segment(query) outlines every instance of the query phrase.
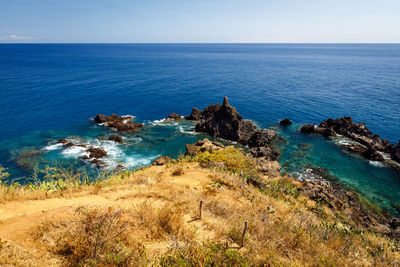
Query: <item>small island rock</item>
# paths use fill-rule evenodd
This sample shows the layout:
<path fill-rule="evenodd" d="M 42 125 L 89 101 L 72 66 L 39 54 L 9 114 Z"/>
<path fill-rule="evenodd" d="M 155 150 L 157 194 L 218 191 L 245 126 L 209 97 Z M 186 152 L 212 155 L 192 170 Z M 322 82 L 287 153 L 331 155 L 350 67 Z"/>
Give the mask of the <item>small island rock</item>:
<path fill-rule="evenodd" d="M 280 121 L 280 125 L 287 126 L 291 125 L 292 123 L 292 121 L 288 118 L 286 118 Z"/>

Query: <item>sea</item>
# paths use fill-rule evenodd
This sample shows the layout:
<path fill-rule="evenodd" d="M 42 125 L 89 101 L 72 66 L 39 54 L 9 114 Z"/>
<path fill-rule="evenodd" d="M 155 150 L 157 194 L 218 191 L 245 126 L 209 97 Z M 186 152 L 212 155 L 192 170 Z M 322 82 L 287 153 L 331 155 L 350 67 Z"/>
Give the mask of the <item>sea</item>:
<path fill-rule="evenodd" d="M 202 109 L 210 104 L 221 103 L 224 96 L 228 96 L 231 105 L 235 106 L 244 118 L 253 120 L 258 127 L 275 129 L 288 143 L 282 146 L 281 166 L 283 172 L 300 179 L 313 179 L 313 168 L 325 168 L 335 180 L 358 192 L 375 204 L 396 216 L 400 216 L 400 171 L 384 163 L 369 161 L 345 151 L 338 144 L 350 141 L 343 137 L 328 139 L 318 136 L 301 134 L 298 129 L 305 123 L 319 124 L 323 119 L 351 116 L 355 122 L 365 122 L 370 130 L 397 145 L 400 138 L 400 44 L 0 44 L 0 163 L 10 175 L 5 182 L 16 181 L 22 183 L 30 181 L 38 169 L 55 164 L 72 167 L 94 175 L 100 171 L 96 166 L 80 160 L 85 151 L 78 147 L 65 148 L 56 142 L 62 138 L 78 143 L 105 148 L 108 155 L 104 160 L 107 171 L 122 167 L 132 170 L 149 164 L 160 155 L 177 157 L 185 152 L 185 144 L 208 136 L 193 132 L 194 123 L 189 121 L 167 122 L 162 119 L 174 111 L 181 115 L 189 115 L 193 106 Z M 125 141 L 122 145 L 105 139 L 115 132 L 93 122 L 95 114 L 113 114 L 134 116 L 134 120 L 146 125 L 134 134 L 123 134 Z M 279 120 L 288 117 L 295 123 L 287 128 L 279 127 Z"/>

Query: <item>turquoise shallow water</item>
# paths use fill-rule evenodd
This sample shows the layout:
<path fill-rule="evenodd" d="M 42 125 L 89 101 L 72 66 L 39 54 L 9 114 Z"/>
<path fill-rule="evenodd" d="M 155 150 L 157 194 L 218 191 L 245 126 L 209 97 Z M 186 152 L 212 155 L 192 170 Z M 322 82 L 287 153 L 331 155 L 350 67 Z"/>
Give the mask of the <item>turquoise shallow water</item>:
<path fill-rule="evenodd" d="M 286 137 L 289 143 L 284 149 L 281 162 L 288 172 L 304 177 L 304 171 L 311 166 L 325 167 L 342 182 L 356 189 L 372 201 L 395 214 L 400 215 L 400 176 L 398 171 L 386 166 L 370 162 L 344 152 L 334 141 L 317 136 L 304 136 L 297 131 L 302 123 L 318 123 L 326 118 L 350 115 L 356 121 L 364 121 L 371 130 L 396 143 L 400 136 L 400 45 L 342 45 L 270 44 L 266 45 L 230 44 L 130 44 L 91 44 L 49 45 L 0 45 L 0 150 L 0 164 L 6 167 L 13 177 L 29 178 L 31 171 L 18 165 L 18 154 L 34 149 L 43 153 L 33 159 L 43 166 L 54 160 L 95 173 L 94 167 L 84 163 L 78 158 L 83 152 L 75 148 L 66 150 L 55 144 L 58 138 L 68 138 L 76 142 L 100 146 L 108 151 L 106 162 L 111 170 L 119 164 L 132 169 L 148 164 L 159 155 L 177 156 L 184 152 L 185 145 L 205 136 L 191 133 L 194 124 L 187 122 L 182 124 L 157 122 L 171 112 L 188 115 L 192 107 L 203 108 L 212 103 L 219 103 L 225 95 L 229 96 L 231 104 L 237 107 L 243 117 L 254 120 L 260 127 L 276 126 L 280 118 L 289 117 L 297 124 L 280 130 L 281 135 Z M 128 141 L 122 145 L 96 139 L 113 134 L 108 130 L 95 124 L 89 119 L 98 113 L 109 114 L 114 113 L 122 115 L 130 114 L 136 116 L 135 120 L 146 124 L 145 128 L 134 134 L 124 136 Z"/>

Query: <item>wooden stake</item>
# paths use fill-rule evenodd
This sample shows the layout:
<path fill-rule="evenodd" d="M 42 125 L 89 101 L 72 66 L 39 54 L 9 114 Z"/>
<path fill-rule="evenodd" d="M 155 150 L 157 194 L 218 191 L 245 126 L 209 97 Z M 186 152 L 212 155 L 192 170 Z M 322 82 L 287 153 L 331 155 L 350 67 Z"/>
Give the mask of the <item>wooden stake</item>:
<path fill-rule="evenodd" d="M 244 224 L 245 223 L 242 235 L 241 246 L 242 247 L 244 247 L 244 240 L 248 225 L 248 221 L 246 220 L 245 220 Z"/>
<path fill-rule="evenodd" d="M 202 215 L 202 210 L 203 200 L 200 200 L 199 213 L 199 219 L 201 219 Z"/>

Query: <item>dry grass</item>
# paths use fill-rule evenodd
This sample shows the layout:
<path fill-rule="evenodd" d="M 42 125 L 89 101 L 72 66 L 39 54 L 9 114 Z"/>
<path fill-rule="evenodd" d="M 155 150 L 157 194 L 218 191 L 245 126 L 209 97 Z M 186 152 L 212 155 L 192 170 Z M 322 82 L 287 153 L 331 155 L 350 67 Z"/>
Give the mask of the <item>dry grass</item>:
<path fill-rule="evenodd" d="M 180 167 L 178 167 L 172 171 L 172 176 L 180 176 L 184 174 L 184 172 L 183 168 L 179 166 Z"/>
<path fill-rule="evenodd" d="M 43 253 L 50 253 L 52 259 L 55 263 L 111 266 L 119 265 L 160 266 L 263 266 L 391 266 L 400 261 L 399 245 L 396 241 L 364 229 L 356 229 L 350 222 L 346 222 L 326 207 L 321 207 L 315 202 L 300 195 L 290 179 L 283 177 L 264 180 L 266 187 L 261 190 L 244 182 L 239 173 L 229 173 L 200 168 L 198 163 L 189 163 L 185 162 L 147 168 L 136 172 L 123 174 L 101 182 L 100 185 L 83 187 L 77 194 L 96 194 L 106 197 L 111 201 L 113 209 L 106 205 L 78 210 L 74 217 L 67 220 L 50 220 L 34 230 L 35 242 L 39 243 Z M 244 221 L 248 221 L 248 230 L 246 234 L 244 248 L 240 248 Z M 200 199 L 204 202 L 201 220 L 192 220 L 198 217 Z M 185 173 L 177 177 L 172 174 L 178 168 L 183 168 Z M 237 155 L 235 150 L 235 157 L 240 159 L 239 168 L 248 168 L 243 163 L 243 158 Z M 17 252 L 13 260 L 26 258 L 22 252 Z M 38 256 L 32 258 L 37 265 L 46 265 L 40 263 Z M 234 161 L 230 161 L 230 168 L 235 168 Z M 0 256 L 4 253 L 0 248 Z"/>

